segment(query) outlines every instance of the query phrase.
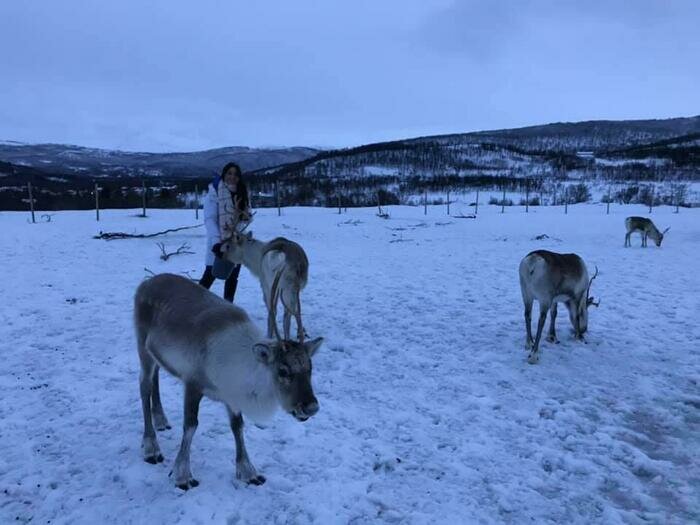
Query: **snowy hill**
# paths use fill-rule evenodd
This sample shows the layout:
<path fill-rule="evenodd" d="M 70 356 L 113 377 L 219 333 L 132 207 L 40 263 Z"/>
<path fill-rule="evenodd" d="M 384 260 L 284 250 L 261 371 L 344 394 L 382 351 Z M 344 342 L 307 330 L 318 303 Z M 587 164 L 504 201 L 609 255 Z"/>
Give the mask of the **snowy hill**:
<path fill-rule="evenodd" d="M 87 208 L 95 204 L 90 192 L 95 179 L 101 181 L 105 207 L 130 207 L 139 206 L 142 177 L 152 189 L 154 207 L 176 207 L 191 201 L 195 188 L 201 190 L 226 161 L 235 160 L 244 167 L 252 190 L 268 197 L 278 191 L 282 204 L 334 206 L 340 201 L 349 206 L 414 202 L 417 195 L 465 190 L 476 187 L 524 192 L 528 190 L 549 196 L 552 203 L 561 183 L 585 181 L 600 186 L 633 185 L 610 197 L 627 202 L 645 202 L 645 196 L 656 192 L 640 184 L 663 183 L 685 185 L 700 182 L 700 116 L 662 120 L 598 121 L 552 124 L 515 129 L 423 137 L 371 144 L 345 149 L 322 151 L 309 148 L 289 148 L 265 150 L 235 147 L 189 153 L 134 153 L 65 146 L 0 144 L 0 209 L 26 209 L 26 183 L 30 181 L 42 188 L 45 209 Z M 657 203 L 697 204 L 697 198 L 687 199 L 695 190 L 668 187 L 662 192 L 670 196 Z M 257 205 L 270 205 L 270 198 L 257 201 Z"/>
<path fill-rule="evenodd" d="M 693 137 L 700 132 L 700 116 L 659 120 L 606 121 L 593 121 L 574 123 L 558 123 L 522 128 L 425 137 L 372 144 L 346 149 L 319 152 L 316 156 L 295 163 L 268 169 L 260 169 L 259 173 L 281 177 L 330 177 L 351 178 L 376 175 L 392 175 L 401 178 L 451 176 L 524 177 L 556 175 L 566 171 L 595 167 L 596 157 L 613 158 L 626 148 L 642 148 L 649 145 Z M 669 164 L 668 162 L 653 162 L 659 156 L 671 160 L 669 167 L 699 167 L 700 163 L 695 156 L 676 166 L 673 157 L 656 150 L 649 150 L 646 163 L 637 159 L 636 164 Z"/>

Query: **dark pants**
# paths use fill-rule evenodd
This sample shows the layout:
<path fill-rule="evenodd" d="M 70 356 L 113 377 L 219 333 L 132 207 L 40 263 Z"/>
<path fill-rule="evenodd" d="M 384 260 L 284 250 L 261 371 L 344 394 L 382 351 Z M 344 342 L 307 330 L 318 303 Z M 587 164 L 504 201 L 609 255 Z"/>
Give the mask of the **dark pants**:
<path fill-rule="evenodd" d="M 225 281 L 224 290 L 224 299 L 230 302 L 233 302 L 237 287 L 239 272 L 240 274 L 241 265 L 236 265 L 231 274 Z M 212 265 L 207 265 L 199 283 L 201 285 L 207 289 L 209 289 L 213 283 L 215 279 L 212 273 Z"/>

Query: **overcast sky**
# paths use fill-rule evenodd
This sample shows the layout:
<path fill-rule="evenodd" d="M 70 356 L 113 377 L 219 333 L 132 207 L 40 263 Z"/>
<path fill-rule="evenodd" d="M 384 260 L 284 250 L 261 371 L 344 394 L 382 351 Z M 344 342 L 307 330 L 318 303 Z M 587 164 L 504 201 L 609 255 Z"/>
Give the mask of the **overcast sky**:
<path fill-rule="evenodd" d="M 192 150 L 231 145 L 261 146 L 284 145 L 345 146 L 422 135 L 510 127 L 558 121 L 686 116 L 700 114 L 700 0 L 609 0 L 605 1 L 531 0 L 454 1 L 440 0 L 282 0 L 270 1 L 196 0 L 10 0 L 0 3 L 0 140 L 55 142 L 144 151 Z"/>

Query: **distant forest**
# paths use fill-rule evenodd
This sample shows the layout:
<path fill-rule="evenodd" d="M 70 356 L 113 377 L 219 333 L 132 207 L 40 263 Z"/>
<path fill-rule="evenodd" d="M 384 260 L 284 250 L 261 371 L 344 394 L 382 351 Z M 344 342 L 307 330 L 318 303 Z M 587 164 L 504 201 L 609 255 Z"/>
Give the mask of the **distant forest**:
<path fill-rule="evenodd" d="M 480 188 L 485 191 L 530 194 L 534 205 L 584 201 L 591 199 L 591 187 L 612 186 L 609 200 L 622 203 L 643 202 L 688 205 L 690 182 L 700 181 L 700 134 L 693 134 L 620 149 L 591 152 L 557 149 L 535 149 L 550 139 L 512 139 L 508 135 L 471 137 L 450 136 L 373 144 L 344 150 L 324 151 L 300 161 L 245 173 L 254 207 L 285 206 L 303 206 L 350 207 L 418 203 L 425 194 L 429 202 L 443 202 L 448 191 L 462 193 Z M 142 178 L 116 169 L 113 175 L 92 178 L 86 174 L 64 173 L 54 166 L 52 171 L 0 161 L 0 210 L 27 210 L 29 202 L 27 183 L 32 183 L 35 205 L 38 210 L 91 209 L 95 207 L 95 183 L 99 184 L 99 204 L 101 208 L 138 208 L 143 204 L 144 188 L 147 206 L 153 208 L 178 208 L 194 206 L 212 178 L 211 170 L 192 170 L 192 177 L 175 176 L 164 170 L 161 175 Z M 664 191 L 655 190 L 660 183 Z"/>

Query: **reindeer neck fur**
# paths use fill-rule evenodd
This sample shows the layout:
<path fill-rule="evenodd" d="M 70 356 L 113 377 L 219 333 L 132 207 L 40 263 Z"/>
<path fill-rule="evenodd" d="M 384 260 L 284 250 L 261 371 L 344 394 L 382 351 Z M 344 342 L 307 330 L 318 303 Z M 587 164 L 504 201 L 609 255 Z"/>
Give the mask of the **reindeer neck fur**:
<path fill-rule="evenodd" d="M 279 405 L 273 377 L 269 367 L 259 361 L 255 356 L 252 349 L 253 345 L 262 339 L 257 329 L 252 325 L 244 327 L 234 327 L 222 330 L 211 336 L 207 342 L 208 355 L 206 374 L 215 390 L 210 395 L 223 402 L 234 412 L 241 412 L 255 422 L 262 423 L 271 417 Z"/>
<path fill-rule="evenodd" d="M 243 252 L 243 264 L 256 278 L 260 279 L 262 271 L 262 261 L 266 246 L 267 243 L 254 239 L 250 239 L 245 242 L 245 246 Z"/>

